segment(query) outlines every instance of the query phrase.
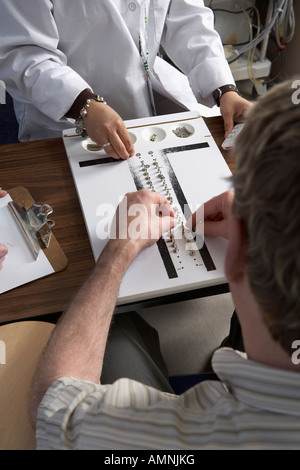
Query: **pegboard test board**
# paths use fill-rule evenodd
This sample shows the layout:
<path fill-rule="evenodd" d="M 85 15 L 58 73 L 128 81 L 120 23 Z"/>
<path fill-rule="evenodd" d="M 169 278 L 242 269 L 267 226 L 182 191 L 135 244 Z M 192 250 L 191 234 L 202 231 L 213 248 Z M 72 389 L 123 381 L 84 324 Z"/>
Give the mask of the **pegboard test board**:
<path fill-rule="evenodd" d="M 112 161 L 103 150 L 96 150 L 89 139 L 85 140 L 75 135 L 75 129 L 69 129 L 63 132 L 63 139 L 85 221 L 95 261 L 107 242 L 99 228 L 108 217 L 108 211 L 104 215 L 106 205 L 116 208 L 126 193 L 144 188 L 159 192 L 168 198 L 174 210 L 178 224 L 173 233 L 167 233 L 153 246 L 142 251 L 128 269 L 120 287 L 117 305 L 125 304 L 225 283 L 224 264 L 226 241 L 221 238 L 205 238 L 203 247 L 199 249 L 187 241 L 182 232 L 182 226 L 186 220 L 199 206 L 212 197 L 228 189 L 230 185 L 228 178 L 232 174 L 213 139 L 204 121 L 196 111 L 134 120 L 125 122 L 135 147 L 135 155 L 126 161 Z M 112 221 L 113 211 L 110 215 Z"/>

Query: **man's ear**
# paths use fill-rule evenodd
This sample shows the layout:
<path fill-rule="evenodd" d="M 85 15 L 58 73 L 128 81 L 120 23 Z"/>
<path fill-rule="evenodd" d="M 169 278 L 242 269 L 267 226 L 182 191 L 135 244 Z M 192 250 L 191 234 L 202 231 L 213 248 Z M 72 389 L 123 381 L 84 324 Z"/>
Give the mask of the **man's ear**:
<path fill-rule="evenodd" d="M 230 282 L 235 282 L 239 281 L 243 277 L 245 273 L 246 261 L 246 256 L 245 252 L 246 246 L 246 239 L 245 235 L 244 226 L 242 222 L 239 218 L 232 216 L 229 221 L 228 238 L 228 243 L 225 262 L 225 269 L 227 280 Z"/>

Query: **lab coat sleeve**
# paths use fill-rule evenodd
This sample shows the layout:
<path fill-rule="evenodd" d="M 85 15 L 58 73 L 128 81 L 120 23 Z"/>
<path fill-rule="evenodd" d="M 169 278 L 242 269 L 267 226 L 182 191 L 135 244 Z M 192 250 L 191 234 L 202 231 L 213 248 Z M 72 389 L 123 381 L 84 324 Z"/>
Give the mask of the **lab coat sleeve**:
<path fill-rule="evenodd" d="M 224 54 L 222 43 L 219 35 L 214 28 L 214 20 L 213 13 L 210 8 L 205 7 L 203 1 L 199 0 L 172 0 L 167 17 L 162 40 L 162 44 L 167 54 L 177 67 L 188 77 L 190 85 L 195 96 L 202 103 L 212 107 L 215 103 L 211 94 L 217 88 L 226 84 L 235 84 L 230 68 Z"/>
<path fill-rule="evenodd" d="M 53 6 L 51 0 L 2 0 L 1 4 L 0 19 L 1 40 L 0 49 L 0 79 L 4 81 L 8 92 L 17 100 L 26 103 L 31 103 L 46 115 L 54 120 L 60 120 L 69 109 L 80 92 L 86 88 L 90 88 L 88 83 L 67 65 L 67 60 L 64 54 L 58 49 L 59 37 L 55 22 L 52 13 Z"/>

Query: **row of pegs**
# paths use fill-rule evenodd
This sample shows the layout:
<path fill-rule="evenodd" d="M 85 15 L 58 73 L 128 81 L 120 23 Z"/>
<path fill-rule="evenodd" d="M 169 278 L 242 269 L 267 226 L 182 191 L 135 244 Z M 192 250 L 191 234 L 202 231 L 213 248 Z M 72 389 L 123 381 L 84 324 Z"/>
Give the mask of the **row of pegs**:
<path fill-rule="evenodd" d="M 160 179 L 165 191 L 166 197 L 170 204 L 173 204 L 173 198 L 171 193 L 171 189 L 168 187 L 166 178 L 163 173 L 156 158 L 153 156 L 153 152 L 149 150 L 148 154 L 152 156 L 152 164 L 156 169 L 156 173 L 159 179 Z M 173 208 L 175 216 L 177 228 L 180 224 L 181 226 L 182 234 L 185 240 L 187 247 L 194 242 L 193 236 L 191 234 L 189 229 L 183 224 L 181 212 L 176 206 Z M 140 153 L 137 153 L 136 156 L 139 157 L 141 165 L 142 166 L 141 171 L 143 175 L 150 190 L 155 191 L 155 188 L 151 177 L 149 172 L 151 167 L 151 165 L 143 160 Z M 170 231 L 170 232 L 166 241 L 171 242 L 172 252 L 178 254 L 179 250 L 174 232 Z M 187 250 L 191 256 L 194 256 L 195 252 L 193 249 L 187 248 Z"/>
<path fill-rule="evenodd" d="M 156 172 L 159 179 L 160 179 L 166 195 L 167 200 L 172 204 L 173 202 L 173 198 L 171 193 L 171 189 L 168 187 L 166 178 L 162 172 L 156 158 L 152 157 L 153 159 L 153 163 L 151 164 L 156 168 Z M 153 179 L 149 172 L 149 168 L 152 166 L 149 164 L 145 163 L 145 161 L 141 159 L 141 154 L 137 152 L 136 156 L 140 157 L 140 162 L 142 167 L 141 172 L 142 172 L 148 186 L 150 190 L 155 191 L 155 188 L 153 183 Z M 148 153 L 152 156 L 154 152 L 150 151 Z"/>

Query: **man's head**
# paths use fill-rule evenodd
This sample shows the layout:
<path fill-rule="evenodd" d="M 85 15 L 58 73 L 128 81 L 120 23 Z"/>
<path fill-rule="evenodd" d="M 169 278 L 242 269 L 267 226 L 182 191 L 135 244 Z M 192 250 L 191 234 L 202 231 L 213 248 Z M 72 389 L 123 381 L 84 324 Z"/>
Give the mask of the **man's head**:
<path fill-rule="evenodd" d="M 251 290 L 257 302 L 264 321 L 272 336 L 287 352 L 291 352 L 291 344 L 296 339 L 300 339 L 300 105 L 295 98 L 295 81 L 288 81 L 275 87 L 265 95 L 254 105 L 249 114 L 246 125 L 237 140 L 235 150 L 237 161 L 233 182 L 235 193 L 233 212 L 235 216 L 241 219 L 245 231 L 246 261 L 246 270 Z"/>

